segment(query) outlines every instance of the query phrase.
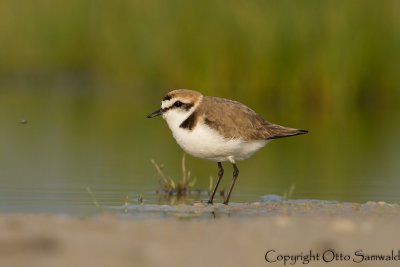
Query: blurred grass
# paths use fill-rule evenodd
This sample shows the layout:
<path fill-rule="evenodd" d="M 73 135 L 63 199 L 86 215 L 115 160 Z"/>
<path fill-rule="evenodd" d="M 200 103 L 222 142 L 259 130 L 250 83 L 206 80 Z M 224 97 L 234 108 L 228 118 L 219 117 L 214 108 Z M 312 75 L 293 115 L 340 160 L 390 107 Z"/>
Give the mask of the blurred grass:
<path fill-rule="evenodd" d="M 238 98 L 256 109 L 262 107 L 270 112 L 286 110 L 309 112 L 345 114 L 354 110 L 371 110 L 396 108 L 400 92 L 400 17 L 398 13 L 400 2 L 395 0 L 376 1 L 372 0 L 288 1 L 185 1 L 181 0 L 171 1 L 156 0 L 148 1 L 93 1 L 88 0 L 54 1 L 50 0 L 24 1 L 2 0 L 0 4 L 0 84 L 3 89 L 12 84 L 44 85 L 74 81 L 70 87 L 77 87 L 73 93 L 91 87 L 90 96 L 105 94 L 120 99 L 128 99 L 135 105 L 142 105 L 151 99 L 157 99 L 171 88 L 191 88 L 198 89 L 207 94 Z"/>

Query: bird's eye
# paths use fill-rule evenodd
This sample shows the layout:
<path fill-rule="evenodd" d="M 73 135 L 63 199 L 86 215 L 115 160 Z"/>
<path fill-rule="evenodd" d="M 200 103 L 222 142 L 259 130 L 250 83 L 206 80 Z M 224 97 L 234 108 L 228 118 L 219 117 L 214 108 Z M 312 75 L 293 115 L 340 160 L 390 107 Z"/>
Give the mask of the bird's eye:
<path fill-rule="evenodd" d="M 180 101 L 176 101 L 175 103 L 174 101 L 174 106 L 177 107 L 181 107 L 183 103 Z"/>

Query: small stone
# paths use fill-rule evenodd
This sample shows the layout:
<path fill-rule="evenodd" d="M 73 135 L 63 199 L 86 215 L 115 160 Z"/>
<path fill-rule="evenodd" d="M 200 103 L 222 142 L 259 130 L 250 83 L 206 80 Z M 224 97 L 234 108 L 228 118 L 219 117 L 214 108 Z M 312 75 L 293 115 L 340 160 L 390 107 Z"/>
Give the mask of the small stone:
<path fill-rule="evenodd" d="M 261 196 L 261 202 L 279 202 L 283 200 L 281 196 L 277 195 L 270 194 L 268 195 Z"/>

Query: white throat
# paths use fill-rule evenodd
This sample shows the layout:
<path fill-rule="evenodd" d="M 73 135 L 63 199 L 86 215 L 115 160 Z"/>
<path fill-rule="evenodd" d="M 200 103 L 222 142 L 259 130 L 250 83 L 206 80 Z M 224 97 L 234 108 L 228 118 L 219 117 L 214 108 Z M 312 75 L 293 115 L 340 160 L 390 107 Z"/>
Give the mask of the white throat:
<path fill-rule="evenodd" d="M 187 111 L 179 110 L 173 109 L 175 110 L 170 110 L 166 112 L 162 115 L 163 117 L 166 121 L 169 127 L 174 134 L 174 131 L 179 128 L 183 121 L 184 121 L 193 113 L 195 108 L 193 106 L 191 109 Z"/>

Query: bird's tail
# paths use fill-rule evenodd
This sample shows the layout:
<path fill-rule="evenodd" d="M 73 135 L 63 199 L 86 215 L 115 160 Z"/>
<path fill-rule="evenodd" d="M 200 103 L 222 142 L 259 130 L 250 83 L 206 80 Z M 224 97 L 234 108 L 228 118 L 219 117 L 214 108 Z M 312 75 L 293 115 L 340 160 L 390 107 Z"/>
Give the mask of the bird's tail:
<path fill-rule="evenodd" d="M 271 135 L 267 138 L 268 140 L 273 139 L 288 137 L 298 135 L 305 134 L 309 132 L 307 130 L 303 130 L 291 128 L 286 127 L 274 124 L 268 126 L 268 131 L 270 134 Z"/>

